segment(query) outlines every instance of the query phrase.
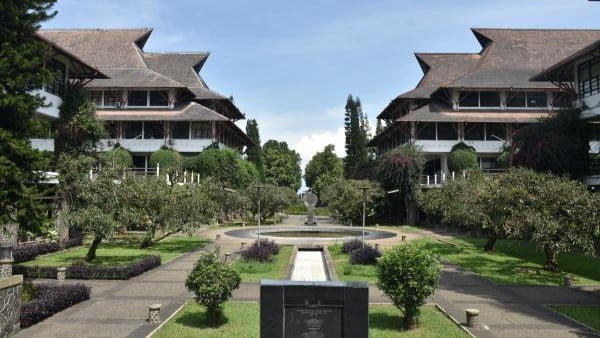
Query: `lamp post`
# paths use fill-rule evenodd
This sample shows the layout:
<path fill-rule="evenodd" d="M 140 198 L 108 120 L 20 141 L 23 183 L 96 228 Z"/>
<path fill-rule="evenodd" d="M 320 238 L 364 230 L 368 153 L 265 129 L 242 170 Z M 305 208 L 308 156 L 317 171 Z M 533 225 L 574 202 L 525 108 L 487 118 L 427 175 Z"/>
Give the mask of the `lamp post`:
<path fill-rule="evenodd" d="M 366 213 L 366 196 L 367 190 L 372 189 L 369 187 L 360 187 L 360 188 L 363 192 L 363 206 L 362 225 L 362 246 L 364 249 L 365 241 L 365 233 Z"/>
<path fill-rule="evenodd" d="M 258 238 L 258 242 L 257 244 L 259 249 L 260 247 L 261 243 L 261 201 L 260 190 L 265 187 L 261 185 L 258 185 L 253 187 L 257 189 L 257 198 L 258 208 L 257 206 L 258 212 L 258 234 L 257 232 Z"/>

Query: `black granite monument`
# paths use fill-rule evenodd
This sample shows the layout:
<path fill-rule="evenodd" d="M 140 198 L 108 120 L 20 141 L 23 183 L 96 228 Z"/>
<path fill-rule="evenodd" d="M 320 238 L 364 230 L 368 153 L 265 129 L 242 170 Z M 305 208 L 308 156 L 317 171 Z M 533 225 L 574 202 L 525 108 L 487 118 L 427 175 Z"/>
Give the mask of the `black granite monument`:
<path fill-rule="evenodd" d="M 260 326 L 261 338 L 358 338 L 368 337 L 368 287 L 366 283 L 324 282 L 305 282 L 264 280 L 261 283 Z"/>

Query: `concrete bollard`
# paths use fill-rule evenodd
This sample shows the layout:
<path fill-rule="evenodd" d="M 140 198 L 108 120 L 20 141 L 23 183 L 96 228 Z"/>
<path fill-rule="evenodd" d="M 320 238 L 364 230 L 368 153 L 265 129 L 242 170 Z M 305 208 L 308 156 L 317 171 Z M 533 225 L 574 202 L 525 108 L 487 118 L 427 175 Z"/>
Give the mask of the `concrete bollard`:
<path fill-rule="evenodd" d="M 161 322 L 160 313 L 161 304 L 153 304 L 148 306 L 149 311 L 149 315 L 147 320 L 148 322 L 153 324 L 157 324 Z"/>
<path fill-rule="evenodd" d="M 402 235 L 401 238 L 402 241 L 406 241 L 406 235 Z"/>
<path fill-rule="evenodd" d="M 218 235 L 217 233 L 216 238 L 217 241 L 221 239 L 221 235 L 219 233 Z"/>
<path fill-rule="evenodd" d="M 67 268 L 65 267 L 61 267 L 57 268 L 57 280 L 62 281 L 66 279 L 66 272 Z"/>
<path fill-rule="evenodd" d="M 571 287 L 573 283 L 573 279 L 572 276 L 568 275 L 565 275 L 564 278 L 563 282 L 563 286 L 567 287 Z"/>
<path fill-rule="evenodd" d="M 231 253 L 228 252 L 224 254 L 224 257 L 225 263 L 229 263 L 231 260 Z"/>
<path fill-rule="evenodd" d="M 479 317 L 478 319 L 479 314 L 479 310 L 475 309 L 467 309 L 465 310 L 466 314 L 466 321 L 467 327 L 475 329 L 479 328 Z"/>
<path fill-rule="evenodd" d="M 242 223 L 242 227 L 245 228 L 246 226 L 246 224 L 244 223 Z"/>
<path fill-rule="evenodd" d="M 248 243 L 245 242 L 241 242 L 241 249 L 245 249 L 246 248 L 246 244 Z"/>

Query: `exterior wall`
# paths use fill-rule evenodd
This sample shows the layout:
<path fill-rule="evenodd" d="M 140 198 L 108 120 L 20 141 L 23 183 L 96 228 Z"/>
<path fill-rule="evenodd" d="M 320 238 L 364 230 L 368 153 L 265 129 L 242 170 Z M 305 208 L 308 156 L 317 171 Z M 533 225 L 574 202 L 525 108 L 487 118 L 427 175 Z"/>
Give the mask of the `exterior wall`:
<path fill-rule="evenodd" d="M 578 99 L 577 106 L 581 107 L 584 105 L 590 108 L 600 107 L 600 93 L 587 97 Z M 577 93 L 579 93 L 579 65 L 589 60 L 593 57 L 589 56 L 590 57 L 584 57 L 579 60 L 575 63 L 574 72 L 575 72 L 574 77 L 575 81 L 574 82 L 574 86 Z M 596 116 L 600 115 L 600 112 L 596 112 Z"/>
<path fill-rule="evenodd" d="M 21 296 L 23 277 L 20 275 L 4 278 L 0 280 L 0 300 L 1 304 L 0 309 L 0 337 L 7 337 L 16 334 L 20 328 L 20 318 Z"/>
<path fill-rule="evenodd" d="M 44 107 L 38 108 L 38 113 L 46 117 L 49 117 L 53 119 L 59 119 L 59 108 L 62 103 L 62 99 L 61 98 L 42 89 L 37 89 L 32 91 L 32 94 L 36 94 L 44 98 L 45 103 L 50 105 L 48 107 Z"/>
<path fill-rule="evenodd" d="M 54 140 L 52 139 L 31 139 L 31 144 L 33 148 L 42 151 L 46 151 L 53 152 L 54 150 Z"/>
<path fill-rule="evenodd" d="M 463 142 L 466 144 L 475 148 L 477 153 L 481 153 L 496 154 L 502 151 L 503 142 L 499 141 L 471 141 L 449 140 L 417 140 L 414 145 L 421 147 L 424 153 L 449 153 L 452 147 L 458 143 Z"/>

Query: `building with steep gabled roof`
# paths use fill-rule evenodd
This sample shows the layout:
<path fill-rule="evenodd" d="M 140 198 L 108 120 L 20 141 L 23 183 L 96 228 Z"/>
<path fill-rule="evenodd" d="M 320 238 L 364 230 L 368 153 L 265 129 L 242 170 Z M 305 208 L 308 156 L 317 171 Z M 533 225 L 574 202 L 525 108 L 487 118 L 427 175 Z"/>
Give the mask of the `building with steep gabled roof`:
<path fill-rule="evenodd" d="M 117 143 L 133 153 L 135 167 L 146 168 L 150 154 L 165 145 L 185 155 L 193 155 L 214 144 L 235 149 L 239 151 L 253 143 L 234 122 L 246 118 L 231 99 L 210 89 L 199 73 L 209 56 L 208 52 L 192 53 L 165 53 L 145 52 L 144 47 L 152 32 L 149 28 L 135 29 L 51 29 L 38 31 L 41 37 L 66 50 L 99 70 L 106 77 L 94 79 L 86 84 L 85 88 L 90 100 L 96 104 L 98 118 L 106 122 L 111 137 L 102 143 L 105 150 Z M 52 140 L 32 140 L 32 144 L 42 150 L 53 150 Z"/>
<path fill-rule="evenodd" d="M 553 110 L 572 106 L 573 92 L 550 81 L 537 81 L 532 78 L 537 74 L 600 39 L 600 30 L 511 29 L 475 28 L 471 30 L 483 49 L 478 53 L 415 53 L 417 60 L 424 74 L 415 88 L 394 98 L 378 117 L 386 122 L 386 128 L 371 141 L 371 145 L 383 152 L 405 143 L 411 143 L 419 146 L 429 159 L 426 170 L 428 175 L 448 173 L 447 157 L 454 145 L 463 142 L 475 148 L 482 170 L 492 170 L 496 169 L 496 158 L 513 131 L 527 124 L 534 123 L 551 114 Z"/>

